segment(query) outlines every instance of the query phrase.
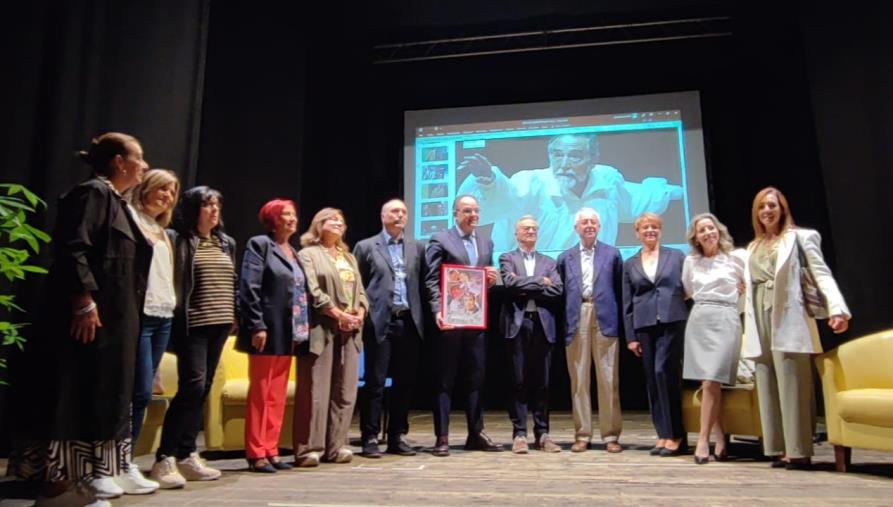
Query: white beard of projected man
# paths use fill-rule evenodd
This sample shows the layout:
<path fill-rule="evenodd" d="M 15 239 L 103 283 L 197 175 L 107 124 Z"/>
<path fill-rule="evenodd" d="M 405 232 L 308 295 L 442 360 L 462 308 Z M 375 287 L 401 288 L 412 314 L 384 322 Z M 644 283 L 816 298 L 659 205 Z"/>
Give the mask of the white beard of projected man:
<path fill-rule="evenodd" d="M 519 216 L 529 214 L 535 216 L 540 224 L 540 249 L 545 253 L 557 254 L 576 244 L 578 239 L 574 230 L 574 217 L 579 208 L 588 207 L 595 209 L 602 218 L 602 228 L 598 239 L 610 245 L 615 245 L 619 222 L 631 223 L 643 212 L 664 213 L 671 201 L 682 199 L 682 186 L 668 184 L 667 179 L 660 177 L 647 177 L 640 183 L 627 182 L 619 171 L 613 167 L 597 163 L 598 151 L 594 135 L 567 134 L 553 137 L 548 144 L 549 168 L 522 170 L 508 177 L 480 153 L 466 158 L 459 165 L 458 170 L 467 169 L 470 173 L 460 186 L 458 193 L 473 195 L 480 201 L 482 211 L 480 224 L 493 223 L 492 237 L 496 251 L 509 251 L 515 246 L 513 222 Z"/>

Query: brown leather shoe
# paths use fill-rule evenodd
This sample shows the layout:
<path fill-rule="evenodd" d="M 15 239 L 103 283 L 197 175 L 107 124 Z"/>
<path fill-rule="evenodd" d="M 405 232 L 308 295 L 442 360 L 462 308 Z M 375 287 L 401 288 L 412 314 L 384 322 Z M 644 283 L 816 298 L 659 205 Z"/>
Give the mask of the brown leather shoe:
<path fill-rule="evenodd" d="M 576 440 L 571 447 L 571 451 L 576 453 L 583 452 L 587 451 L 589 449 L 590 443 L 584 440 Z"/>
<path fill-rule="evenodd" d="M 551 437 L 547 434 L 542 434 L 535 444 L 535 448 L 548 453 L 554 453 L 561 452 L 561 448 L 557 444 L 552 441 Z"/>
<path fill-rule="evenodd" d="M 513 438 L 512 448 L 512 452 L 516 454 L 527 454 L 529 449 L 527 440 L 525 436 L 520 435 Z"/>
<path fill-rule="evenodd" d="M 615 441 L 611 441 L 613 442 L 607 442 L 606 445 L 606 451 L 610 453 L 619 453 L 623 451 L 623 449 L 621 445 L 617 442 Z"/>
<path fill-rule="evenodd" d="M 470 435 L 466 441 L 465 445 L 465 449 L 470 451 L 475 450 L 490 452 L 498 452 L 503 451 L 502 446 L 494 442 L 485 432 L 481 431 L 480 433 L 474 436 Z"/>
<path fill-rule="evenodd" d="M 450 452 L 448 437 L 446 436 L 437 437 L 435 445 L 432 450 L 432 455 L 439 457 L 444 457 L 449 456 Z"/>

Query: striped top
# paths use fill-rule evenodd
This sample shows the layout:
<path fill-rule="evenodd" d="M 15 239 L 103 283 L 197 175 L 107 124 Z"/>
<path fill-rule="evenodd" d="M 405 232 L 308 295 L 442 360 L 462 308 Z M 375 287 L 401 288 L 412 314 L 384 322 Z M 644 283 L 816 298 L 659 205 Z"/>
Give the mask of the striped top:
<path fill-rule="evenodd" d="M 234 320 L 234 296 L 236 275 L 231 258 L 224 250 L 220 239 L 213 235 L 209 238 L 200 238 L 194 257 L 194 282 L 192 294 L 189 299 L 188 320 L 190 328 L 201 326 L 221 324 L 231 324 Z"/>

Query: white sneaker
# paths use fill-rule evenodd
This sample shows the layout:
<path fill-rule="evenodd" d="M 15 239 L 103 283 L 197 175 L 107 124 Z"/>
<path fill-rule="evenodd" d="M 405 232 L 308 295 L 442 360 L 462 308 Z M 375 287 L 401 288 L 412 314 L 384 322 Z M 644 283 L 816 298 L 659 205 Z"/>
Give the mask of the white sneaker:
<path fill-rule="evenodd" d="M 138 466 L 132 463 L 128 463 L 126 471 L 115 477 L 115 482 L 123 489 L 124 494 L 133 495 L 143 495 L 155 492 L 161 486 L 158 482 L 146 479 L 142 474 Z"/>
<path fill-rule="evenodd" d="M 161 489 L 176 489 L 183 488 L 187 481 L 179 471 L 174 457 L 166 457 L 154 464 L 150 473 L 150 478 L 154 481 L 158 483 Z"/>
<path fill-rule="evenodd" d="M 177 466 L 184 478 L 188 481 L 206 481 L 215 480 L 221 477 L 221 471 L 207 466 L 199 457 L 197 453 L 193 452 L 188 458 L 177 462 Z"/>
<path fill-rule="evenodd" d="M 79 482 L 61 494 L 54 497 L 48 497 L 38 496 L 35 503 L 35 507 L 111 507 L 112 504 L 106 500 L 100 499 L 96 497 L 93 490 L 83 482 Z"/>
<path fill-rule="evenodd" d="M 352 461 L 353 455 L 352 450 L 345 448 L 340 448 L 337 452 L 336 456 L 333 461 L 335 463 L 348 463 Z"/>
<path fill-rule="evenodd" d="M 89 481 L 89 486 L 93 489 L 95 497 L 102 499 L 108 499 L 120 497 L 124 494 L 124 490 L 118 485 L 113 477 L 98 477 Z"/>
<path fill-rule="evenodd" d="M 320 457 L 319 453 L 315 452 L 311 452 L 301 456 L 296 456 L 295 461 L 295 465 L 302 468 L 309 467 L 315 467 L 319 466 L 320 461 Z"/>

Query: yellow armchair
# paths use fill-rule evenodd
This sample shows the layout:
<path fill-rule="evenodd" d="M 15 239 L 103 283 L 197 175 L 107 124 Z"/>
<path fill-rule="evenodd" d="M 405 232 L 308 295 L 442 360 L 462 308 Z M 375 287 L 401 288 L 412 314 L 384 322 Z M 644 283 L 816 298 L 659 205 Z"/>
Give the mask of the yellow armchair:
<path fill-rule="evenodd" d="M 246 404 L 249 380 L 248 375 L 248 355 L 235 350 L 235 337 L 231 335 L 225 344 L 205 407 L 205 446 L 207 450 L 218 451 L 244 450 L 244 436 Z M 292 449 L 292 428 L 296 372 L 294 360 L 289 379 L 286 409 L 279 444 L 280 448 Z"/>
<path fill-rule="evenodd" d="M 815 361 L 822 380 L 828 439 L 834 446 L 837 471 L 845 472 L 850 463 L 852 447 L 893 451 L 893 359 L 893 328 L 863 337 L 843 344 L 836 349 L 818 356 Z"/>
<path fill-rule="evenodd" d="M 166 412 L 173 397 L 176 393 L 178 385 L 177 358 L 174 354 L 165 352 L 159 367 L 164 388 L 164 392 L 159 395 L 154 393 L 147 407 L 143 427 L 139 438 L 133 448 L 133 455 L 137 456 L 154 452 L 159 447 L 162 426 Z"/>
<path fill-rule="evenodd" d="M 762 431 L 758 398 L 754 384 L 740 384 L 733 387 L 723 387 L 722 392 L 721 421 L 723 428 L 727 435 L 735 434 L 762 437 Z M 683 390 L 682 399 L 683 425 L 687 432 L 700 432 L 700 414 L 702 395 L 701 389 L 692 389 L 688 388 Z"/>

